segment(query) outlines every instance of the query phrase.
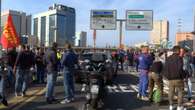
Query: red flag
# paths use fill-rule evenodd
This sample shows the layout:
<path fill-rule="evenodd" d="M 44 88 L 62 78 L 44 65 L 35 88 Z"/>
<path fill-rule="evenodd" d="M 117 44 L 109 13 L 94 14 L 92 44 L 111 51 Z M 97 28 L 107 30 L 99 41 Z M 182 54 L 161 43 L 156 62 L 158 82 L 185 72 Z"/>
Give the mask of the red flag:
<path fill-rule="evenodd" d="M 20 44 L 19 38 L 17 34 L 12 20 L 12 16 L 10 15 L 8 15 L 8 18 L 3 30 L 3 32 L 1 38 L 1 43 L 4 49 L 16 47 Z"/>

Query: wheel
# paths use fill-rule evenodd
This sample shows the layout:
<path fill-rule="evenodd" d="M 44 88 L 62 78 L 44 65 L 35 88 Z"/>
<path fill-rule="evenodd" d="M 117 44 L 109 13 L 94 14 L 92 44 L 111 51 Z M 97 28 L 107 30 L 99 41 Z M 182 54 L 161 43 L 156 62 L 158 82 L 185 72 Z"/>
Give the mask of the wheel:
<path fill-rule="evenodd" d="M 83 104 L 80 108 L 79 110 L 89 110 L 89 106 L 87 104 Z"/>

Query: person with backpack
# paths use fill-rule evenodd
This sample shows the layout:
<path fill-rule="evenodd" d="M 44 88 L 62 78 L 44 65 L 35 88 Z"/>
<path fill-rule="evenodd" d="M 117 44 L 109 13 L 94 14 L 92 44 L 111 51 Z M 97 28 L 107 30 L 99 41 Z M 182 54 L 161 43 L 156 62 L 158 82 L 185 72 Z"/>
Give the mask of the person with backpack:
<path fill-rule="evenodd" d="M 74 101 L 75 91 L 74 83 L 73 78 L 74 77 L 75 65 L 78 64 L 78 60 L 77 56 L 73 51 L 71 45 L 72 44 L 66 44 L 65 47 L 66 50 L 63 55 L 61 62 L 62 65 L 64 70 L 64 84 L 65 96 L 64 100 L 63 100 L 59 103 L 64 104 L 69 103 L 73 101 Z"/>
<path fill-rule="evenodd" d="M 169 110 L 174 110 L 173 101 L 173 97 L 175 94 L 175 89 L 177 89 L 178 95 L 178 103 L 177 110 L 183 110 L 183 102 L 184 84 L 184 80 L 186 76 L 186 75 L 183 69 L 183 60 L 181 56 L 180 55 L 180 46 L 174 46 L 173 49 L 173 54 L 168 57 L 165 62 L 164 71 L 164 76 L 168 79 L 169 85 L 169 91 L 168 95 L 169 103 Z"/>
<path fill-rule="evenodd" d="M 14 67 L 14 73 L 16 73 L 16 77 L 15 90 L 15 95 L 16 97 L 20 95 L 23 96 L 27 95 L 26 94 L 27 88 L 28 88 L 29 78 L 30 69 L 33 65 L 34 60 L 30 52 L 25 45 L 21 45 L 20 50 L 20 52 L 18 53 Z"/>
<path fill-rule="evenodd" d="M 137 97 L 142 99 L 143 100 L 147 101 L 148 99 L 147 94 L 146 90 L 147 92 L 148 86 L 148 75 L 150 67 L 152 63 L 152 59 L 149 53 L 149 48 L 147 46 L 143 46 L 142 48 L 142 52 L 139 56 L 138 58 L 139 62 L 138 68 L 139 70 L 139 94 L 138 92 Z"/>
<path fill-rule="evenodd" d="M 161 60 L 161 58 L 163 54 L 164 53 L 160 53 L 155 57 L 153 58 L 155 58 L 153 63 L 150 69 L 149 78 L 149 98 L 150 102 L 153 102 L 153 94 L 154 92 L 153 91 L 155 83 L 157 86 L 157 90 L 155 91 L 159 91 L 160 95 L 159 93 L 160 97 L 157 98 L 160 98 L 158 101 L 159 104 L 161 100 L 163 95 L 163 87 L 162 74 L 163 64 Z"/>

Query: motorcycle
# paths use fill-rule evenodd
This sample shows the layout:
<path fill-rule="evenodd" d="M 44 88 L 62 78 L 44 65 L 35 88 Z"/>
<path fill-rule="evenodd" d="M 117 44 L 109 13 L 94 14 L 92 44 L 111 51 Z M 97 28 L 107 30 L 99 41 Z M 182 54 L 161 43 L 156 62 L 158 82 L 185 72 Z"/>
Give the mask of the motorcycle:
<path fill-rule="evenodd" d="M 105 79 L 104 81 L 105 77 L 104 73 L 105 71 L 105 63 L 103 62 L 88 62 L 88 63 L 85 67 L 86 71 L 87 69 L 86 75 L 87 73 L 87 82 L 85 84 L 85 88 L 86 98 L 87 100 L 85 104 L 83 105 L 82 110 L 97 110 L 97 109 L 102 107 L 103 105 L 103 99 L 105 96 L 106 92 L 105 83 Z"/>

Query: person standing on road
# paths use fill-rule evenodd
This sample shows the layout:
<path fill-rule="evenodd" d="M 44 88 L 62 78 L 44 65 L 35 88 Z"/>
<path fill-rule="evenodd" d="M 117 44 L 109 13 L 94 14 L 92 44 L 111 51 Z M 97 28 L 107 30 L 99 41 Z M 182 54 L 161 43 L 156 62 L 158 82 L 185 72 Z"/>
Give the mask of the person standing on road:
<path fill-rule="evenodd" d="M 149 48 L 147 46 L 143 46 L 142 48 L 142 52 L 139 56 L 138 58 L 139 62 L 138 68 L 140 73 L 139 74 L 139 92 L 137 96 L 137 97 L 142 99 L 143 100 L 148 100 L 147 94 L 146 93 L 148 86 L 148 75 L 150 67 L 152 63 L 151 55 L 150 57 L 148 50 L 149 52 Z"/>
<path fill-rule="evenodd" d="M 139 52 L 138 51 L 134 53 L 134 59 L 136 71 L 137 73 L 138 71 L 139 59 L 138 61 Z"/>
<path fill-rule="evenodd" d="M 8 103 L 6 99 L 5 92 L 5 77 L 6 73 L 5 68 L 6 68 L 7 56 L 5 54 L 1 53 L 0 54 L 0 101 L 3 105 L 8 106 Z"/>
<path fill-rule="evenodd" d="M 192 74 L 195 79 L 195 50 L 193 53 L 192 51 L 191 58 L 191 66 L 193 74 L 192 72 Z"/>
<path fill-rule="evenodd" d="M 183 59 L 183 69 L 185 72 L 186 73 L 187 73 L 186 77 L 185 82 L 187 86 L 188 94 L 188 101 L 191 101 L 192 97 L 192 84 L 191 80 L 192 76 L 192 69 L 190 64 L 191 56 L 189 55 L 187 50 L 183 48 L 181 48 L 180 51 L 180 55 Z"/>
<path fill-rule="evenodd" d="M 54 97 L 54 89 L 57 77 L 57 65 L 58 67 L 57 62 L 57 43 L 54 42 L 52 45 L 52 47 L 47 50 L 45 56 L 44 60 L 47 70 L 47 77 L 46 92 L 46 101 L 48 104 L 52 104 L 52 103 L 57 100 Z"/>
<path fill-rule="evenodd" d="M 117 75 L 119 63 L 119 60 L 117 51 L 113 51 L 115 52 L 112 52 L 111 58 L 112 56 L 112 61 L 114 69 L 114 77 L 118 76 Z"/>
<path fill-rule="evenodd" d="M 37 82 L 41 84 L 42 83 L 44 83 L 45 67 L 45 65 L 43 59 L 44 61 L 44 53 L 42 49 L 43 48 L 39 48 L 36 50 L 38 50 L 37 54 L 35 60 L 36 58 L 36 62 L 37 76 Z"/>
<path fill-rule="evenodd" d="M 124 67 L 125 54 L 123 50 L 121 48 L 118 52 L 118 55 L 120 66 L 121 71 L 124 71 L 123 65 Z"/>
<path fill-rule="evenodd" d="M 16 71 L 16 77 L 15 90 L 15 94 L 16 98 L 20 93 L 23 97 L 24 96 L 26 95 L 27 87 L 28 89 L 29 77 L 30 69 L 33 65 L 33 60 L 35 59 L 33 59 L 31 54 L 30 51 L 28 51 L 27 47 L 25 45 L 21 45 L 21 48 L 19 53 L 18 53 L 14 67 L 14 74 Z"/>
<path fill-rule="evenodd" d="M 8 50 L 7 56 L 8 58 L 8 67 L 7 65 L 8 73 L 8 82 L 10 86 L 10 87 L 14 87 L 15 80 L 13 72 L 14 65 L 16 60 L 17 55 L 16 48 L 11 48 L 11 50 Z"/>
<path fill-rule="evenodd" d="M 133 53 L 131 49 L 130 49 L 126 51 L 128 52 L 127 53 L 128 67 L 128 72 L 133 72 L 133 63 L 134 57 Z"/>
<path fill-rule="evenodd" d="M 63 67 L 64 71 L 64 83 L 65 95 L 65 99 L 60 102 L 62 104 L 71 103 L 69 102 L 74 101 L 74 97 L 75 91 L 73 77 L 74 77 L 75 65 L 78 64 L 78 60 L 77 56 L 73 51 L 71 45 L 72 44 L 66 44 L 65 47 L 66 50 L 65 51 L 62 58 L 61 63 Z"/>
<path fill-rule="evenodd" d="M 150 102 L 152 102 L 152 98 L 153 94 L 154 84 L 158 85 L 157 86 L 157 90 L 158 89 L 160 90 L 160 94 L 161 98 L 159 99 L 162 99 L 163 93 L 162 73 L 161 74 L 163 67 L 163 63 L 161 62 L 161 58 L 163 54 L 164 53 L 159 53 L 155 59 L 150 69 L 149 78 L 149 98 Z"/>
<path fill-rule="evenodd" d="M 171 55 L 166 59 L 164 71 L 164 76 L 168 79 L 169 83 L 169 91 L 168 95 L 169 99 L 169 110 L 173 110 L 174 109 L 173 104 L 173 97 L 175 94 L 175 89 L 177 89 L 178 95 L 178 105 L 177 110 L 183 110 L 183 100 L 184 84 L 184 79 L 186 76 L 186 75 L 183 69 L 183 61 L 182 57 L 178 56 L 180 55 L 180 47 L 178 46 L 174 46 L 173 49 L 173 54 Z"/>

